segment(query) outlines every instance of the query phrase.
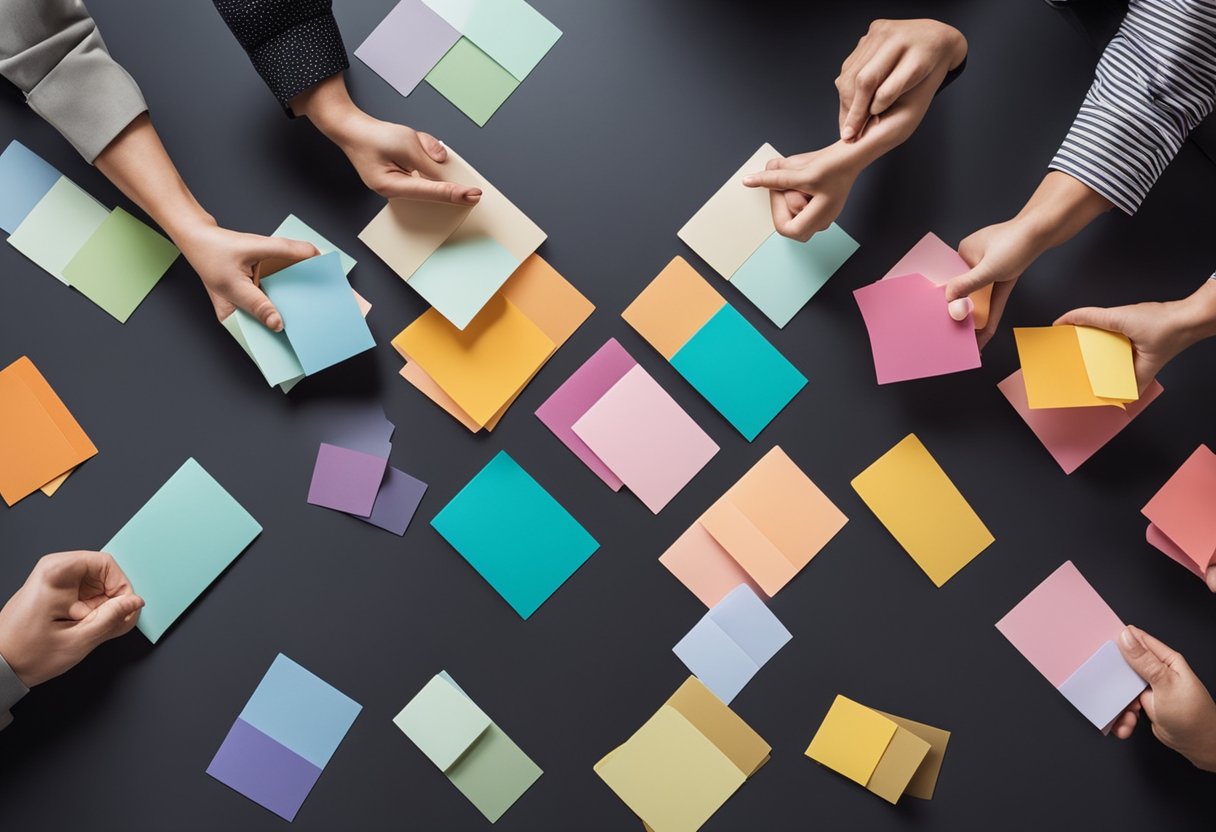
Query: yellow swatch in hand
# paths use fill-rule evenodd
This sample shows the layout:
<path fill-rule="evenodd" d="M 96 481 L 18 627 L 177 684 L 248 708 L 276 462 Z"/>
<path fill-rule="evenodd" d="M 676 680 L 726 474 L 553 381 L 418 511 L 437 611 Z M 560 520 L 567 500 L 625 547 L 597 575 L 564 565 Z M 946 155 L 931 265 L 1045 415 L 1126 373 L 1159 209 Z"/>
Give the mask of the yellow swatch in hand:
<path fill-rule="evenodd" d="M 992 543 L 994 538 L 961 494 L 915 435 L 910 434 L 855 478 L 852 487 L 877 517 L 935 584 L 938 588 Z"/>
<path fill-rule="evenodd" d="M 893 721 L 846 697 L 838 695 L 832 705 L 806 751 L 807 756 L 863 786 L 869 782 L 898 727 Z"/>
<path fill-rule="evenodd" d="M 1061 326 L 1014 328 L 1014 334 L 1021 363 L 1029 408 L 1040 409 L 1112 405 L 1120 407 L 1139 398 L 1131 344 L 1125 335 L 1089 327 Z"/>

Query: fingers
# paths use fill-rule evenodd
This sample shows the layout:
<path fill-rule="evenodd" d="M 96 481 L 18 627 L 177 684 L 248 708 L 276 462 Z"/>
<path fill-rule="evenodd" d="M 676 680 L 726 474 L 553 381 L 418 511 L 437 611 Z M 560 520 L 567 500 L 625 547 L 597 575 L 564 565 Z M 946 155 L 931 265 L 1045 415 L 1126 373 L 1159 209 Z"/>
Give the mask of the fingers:
<path fill-rule="evenodd" d="M 1119 649 L 1128 663 L 1155 691 L 1169 684 L 1173 680 L 1174 676 L 1168 663 L 1153 650 L 1149 648 L 1139 632 L 1130 626 L 1123 629 L 1118 642 Z M 1159 645 L 1169 653 L 1173 653 L 1163 645 Z"/>
<path fill-rule="evenodd" d="M 1121 714 L 1115 721 L 1112 726 L 1111 732 L 1119 739 L 1127 739 L 1131 737 L 1138 722 L 1138 716 L 1134 711 L 1128 710 Z"/>
<path fill-rule="evenodd" d="M 787 191 L 769 191 L 771 211 L 774 229 L 779 229 L 790 222 L 793 218 L 795 213 L 785 195 L 793 192 Z"/>
<path fill-rule="evenodd" d="M 262 290 L 256 286 L 250 281 L 240 280 L 233 283 L 227 294 L 227 298 L 236 306 L 254 317 L 271 331 L 278 332 L 283 329 L 283 320 L 274 305 Z"/>
<path fill-rule="evenodd" d="M 948 312 L 953 320 L 961 322 L 974 311 L 974 303 L 969 296 L 948 302 Z"/>
<path fill-rule="evenodd" d="M 1212 592 L 1216 594 L 1216 565 L 1212 565 L 1207 569 L 1205 578 L 1207 585 Z"/>
<path fill-rule="evenodd" d="M 80 631 L 96 645 L 129 632 L 136 624 L 139 612 L 143 607 L 145 602 L 141 597 L 133 594 L 128 594 L 109 599 L 79 623 Z"/>
<path fill-rule="evenodd" d="M 250 248 L 251 266 L 257 261 L 275 259 L 297 262 L 319 255 L 319 250 L 311 243 L 279 237 L 259 237 L 251 234 L 252 239 Z"/>
<path fill-rule="evenodd" d="M 900 59 L 903 50 L 897 48 L 881 49 L 863 66 L 857 71 L 850 105 L 840 137 L 846 142 L 854 140 L 861 132 L 872 111 L 875 93 L 886 80 Z"/>
<path fill-rule="evenodd" d="M 417 137 L 427 155 L 436 162 L 441 164 L 447 161 L 447 152 L 445 146 L 431 134 L 423 132 L 418 132 Z"/>
<path fill-rule="evenodd" d="M 746 187 L 755 188 L 767 188 L 771 190 L 784 190 L 795 189 L 799 186 L 797 181 L 798 171 L 783 169 L 772 169 L 744 176 L 743 183 Z"/>
<path fill-rule="evenodd" d="M 36 569 L 47 583 L 57 588 L 75 589 L 87 583 L 108 594 L 117 594 L 129 589 L 129 581 L 112 556 L 106 553 L 93 551 L 73 551 L 45 555 L 38 563 Z"/>
<path fill-rule="evenodd" d="M 1087 326 L 1112 331 L 1120 331 L 1119 316 L 1114 309 L 1094 307 L 1077 308 L 1057 318 L 1053 325 L 1064 325 Z"/>
<path fill-rule="evenodd" d="M 920 84 L 929 74 L 931 67 L 919 59 L 908 55 L 895 67 L 874 93 L 868 114 L 875 115 L 883 113 L 895 103 L 904 93 Z"/>
<path fill-rule="evenodd" d="M 829 227 L 836 216 L 838 211 L 830 201 L 823 197 L 816 197 L 811 200 L 805 209 L 786 222 L 777 226 L 778 233 L 791 239 L 806 242 L 816 233 Z"/>
<path fill-rule="evenodd" d="M 996 333 L 1004 311 L 1015 284 L 1014 280 L 994 284 L 990 299 L 989 314 L 988 320 L 983 329 L 977 332 L 977 343 L 982 350 Z"/>
<path fill-rule="evenodd" d="M 969 271 L 950 280 L 946 285 L 946 297 L 949 302 L 966 297 L 988 285 L 998 282 L 999 276 L 994 269 L 985 265 L 982 259 L 978 264 Z"/>
<path fill-rule="evenodd" d="M 400 198 L 424 201 L 450 203 L 460 205 L 474 205 L 478 203 L 482 195 L 481 189 L 435 179 L 429 179 L 419 175 L 412 175 L 401 172 L 388 176 L 376 190 L 381 195 L 389 199 Z"/>

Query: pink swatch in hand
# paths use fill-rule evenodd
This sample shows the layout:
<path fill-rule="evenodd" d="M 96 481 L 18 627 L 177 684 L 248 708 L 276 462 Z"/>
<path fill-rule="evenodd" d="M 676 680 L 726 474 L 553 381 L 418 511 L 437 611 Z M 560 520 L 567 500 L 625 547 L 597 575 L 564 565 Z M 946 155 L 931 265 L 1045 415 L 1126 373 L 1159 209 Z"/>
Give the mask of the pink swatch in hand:
<path fill-rule="evenodd" d="M 944 289 L 918 273 L 879 281 L 856 290 L 854 294 L 867 328 L 874 358 L 878 383 L 882 384 L 947 374 L 980 367 L 981 362 L 971 314 L 962 321 L 953 320 L 948 311 Z"/>

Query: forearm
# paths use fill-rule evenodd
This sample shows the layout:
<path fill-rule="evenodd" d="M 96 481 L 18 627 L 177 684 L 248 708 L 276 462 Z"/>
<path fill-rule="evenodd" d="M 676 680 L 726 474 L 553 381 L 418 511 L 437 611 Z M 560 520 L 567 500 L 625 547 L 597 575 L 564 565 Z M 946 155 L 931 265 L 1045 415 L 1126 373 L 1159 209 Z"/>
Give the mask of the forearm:
<path fill-rule="evenodd" d="M 1188 346 L 1216 336 L 1216 278 L 1205 280 L 1202 286 L 1187 298 L 1179 302 L 1182 308 L 1179 325 L 1180 334 Z"/>
<path fill-rule="evenodd" d="M 351 124 L 353 118 L 363 113 L 350 97 L 342 72 L 327 78 L 290 99 L 289 106 L 294 115 L 308 118 L 317 129 L 341 147 L 346 134 L 345 128 Z"/>
<path fill-rule="evenodd" d="M 1010 222 L 1021 228 L 1034 259 L 1046 251 L 1070 240 L 1094 220 L 1112 208 L 1112 203 L 1080 181 L 1062 172 L 1050 171 L 1023 208 Z"/>

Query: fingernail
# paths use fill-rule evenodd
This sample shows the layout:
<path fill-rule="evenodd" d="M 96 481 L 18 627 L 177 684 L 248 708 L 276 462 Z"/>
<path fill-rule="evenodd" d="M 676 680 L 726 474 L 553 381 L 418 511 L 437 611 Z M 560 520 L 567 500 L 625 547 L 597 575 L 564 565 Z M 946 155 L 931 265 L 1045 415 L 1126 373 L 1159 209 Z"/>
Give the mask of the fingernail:
<path fill-rule="evenodd" d="M 267 318 L 266 323 L 267 327 L 276 332 L 282 331 L 283 327 L 283 323 L 281 318 L 277 313 L 273 313 Z"/>
<path fill-rule="evenodd" d="M 842 129 L 841 136 L 844 141 L 848 141 L 852 139 L 855 134 L 855 129 L 851 126 L 847 126 Z"/>
<path fill-rule="evenodd" d="M 948 305 L 948 311 L 953 320 L 961 322 L 965 320 L 969 314 L 973 311 L 974 305 L 970 298 L 964 298 L 951 301 Z"/>
<path fill-rule="evenodd" d="M 1125 627 L 1120 635 L 1120 640 L 1124 646 L 1130 649 L 1134 649 L 1138 647 L 1138 642 L 1130 627 Z"/>
<path fill-rule="evenodd" d="M 743 182 L 746 186 L 753 186 L 756 182 L 756 177 L 753 175 L 748 175 L 744 177 Z"/>

